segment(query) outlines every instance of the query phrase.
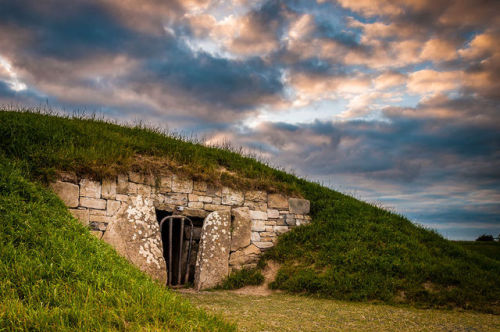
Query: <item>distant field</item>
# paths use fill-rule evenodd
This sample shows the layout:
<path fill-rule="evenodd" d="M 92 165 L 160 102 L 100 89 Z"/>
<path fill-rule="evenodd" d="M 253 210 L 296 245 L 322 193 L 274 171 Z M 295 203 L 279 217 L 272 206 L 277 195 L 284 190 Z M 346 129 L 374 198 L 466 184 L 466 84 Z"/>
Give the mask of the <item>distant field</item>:
<path fill-rule="evenodd" d="M 467 249 L 484 255 L 495 260 L 500 261 L 500 242 L 475 241 L 455 241 L 463 247 Z"/>
<path fill-rule="evenodd" d="M 325 331 L 500 331 L 500 316 L 464 311 L 451 310 L 419 309 L 406 306 L 391 306 L 383 304 L 377 304 L 321 299 L 297 295 L 281 294 L 275 294 L 268 296 L 261 296 L 239 295 L 229 291 L 219 291 L 215 292 L 206 292 L 182 294 L 194 304 L 210 312 L 219 314 L 236 322 L 240 331 L 312 331 L 316 332 Z"/>

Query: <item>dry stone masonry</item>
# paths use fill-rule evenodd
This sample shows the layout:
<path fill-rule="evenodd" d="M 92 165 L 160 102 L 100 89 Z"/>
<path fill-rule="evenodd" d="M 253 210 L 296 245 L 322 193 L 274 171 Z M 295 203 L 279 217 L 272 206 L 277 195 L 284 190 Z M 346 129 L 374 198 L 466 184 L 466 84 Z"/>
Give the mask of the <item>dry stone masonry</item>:
<path fill-rule="evenodd" d="M 232 270 L 255 266 L 260 254 L 270 248 L 276 243 L 277 237 L 295 227 L 309 222 L 309 201 L 280 194 L 261 191 L 241 191 L 226 187 L 218 188 L 204 182 L 200 182 L 174 175 L 155 177 L 132 172 L 111 179 L 96 181 L 67 174 L 62 175 L 60 180 L 51 184 L 52 188 L 66 204 L 73 215 L 85 225 L 89 227 L 94 235 L 110 244 L 122 255 L 142 270 L 159 280 L 165 281 L 167 276 L 163 250 L 162 235 L 159 228 L 160 217 L 171 215 L 184 215 L 202 222 L 195 230 L 194 258 L 183 258 L 195 264 L 193 278 L 196 289 L 212 288 L 221 282 Z"/>

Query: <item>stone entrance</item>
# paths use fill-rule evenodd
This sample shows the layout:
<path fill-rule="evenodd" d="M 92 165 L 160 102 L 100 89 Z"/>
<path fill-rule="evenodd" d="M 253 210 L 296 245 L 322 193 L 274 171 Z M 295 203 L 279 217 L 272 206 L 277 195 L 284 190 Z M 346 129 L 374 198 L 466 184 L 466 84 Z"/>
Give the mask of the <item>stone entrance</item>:
<path fill-rule="evenodd" d="M 187 258 L 186 241 L 175 244 L 176 253 L 181 253 L 181 262 L 189 262 L 190 272 L 187 279 L 181 280 L 180 284 L 193 283 L 197 289 L 213 288 L 233 270 L 255 266 L 261 253 L 275 245 L 279 235 L 310 221 L 309 212 L 309 201 L 294 197 L 288 197 L 278 193 L 268 193 L 264 191 L 242 191 L 226 187 L 215 187 L 208 183 L 195 181 L 175 175 L 161 176 L 147 176 L 137 173 L 131 172 L 112 179 L 97 181 L 66 174 L 51 186 L 66 204 L 70 212 L 85 225 L 89 227 L 95 236 L 109 243 L 122 255 L 149 275 L 163 283 L 167 280 L 167 270 L 165 258 L 165 237 L 160 231 L 159 222 L 163 216 L 178 214 L 191 218 L 195 225 L 192 255 Z M 173 229 L 173 233 L 179 235 L 180 229 Z"/>

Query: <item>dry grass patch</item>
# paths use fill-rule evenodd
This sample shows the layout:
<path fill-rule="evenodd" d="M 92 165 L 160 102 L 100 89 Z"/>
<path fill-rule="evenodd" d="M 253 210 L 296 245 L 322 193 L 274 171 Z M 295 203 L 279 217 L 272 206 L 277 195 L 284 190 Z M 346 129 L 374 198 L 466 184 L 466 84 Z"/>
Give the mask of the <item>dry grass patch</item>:
<path fill-rule="evenodd" d="M 227 319 L 236 322 L 240 331 L 389 331 L 500 331 L 500 316 L 466 311 L 453 310 L 419 309 L 408 307 L 332 300 L 285 294 L 273 294 L 269 296 L 261 296 L 243 295 L 228 291 L 216 291 L 212 292 L 188 293 L 182 295 L 196 305 L 210 312 L 220 314 Z"/>

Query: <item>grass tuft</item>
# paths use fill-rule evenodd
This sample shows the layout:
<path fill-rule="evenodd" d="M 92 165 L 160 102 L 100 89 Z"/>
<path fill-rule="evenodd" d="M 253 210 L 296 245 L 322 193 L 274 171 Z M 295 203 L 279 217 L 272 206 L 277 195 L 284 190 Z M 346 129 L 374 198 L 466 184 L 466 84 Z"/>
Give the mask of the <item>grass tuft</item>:
<path fill-rule="evenodd" d="M 264 277 L 262 274 L 260 269 L 256 268 L 245 268 L 240 270 L 234 271 L 226 278 L 218 289 L 229 290 L 243 288 L 241 287 L 252 285 L 261 285 L 264 281 Z"/>

